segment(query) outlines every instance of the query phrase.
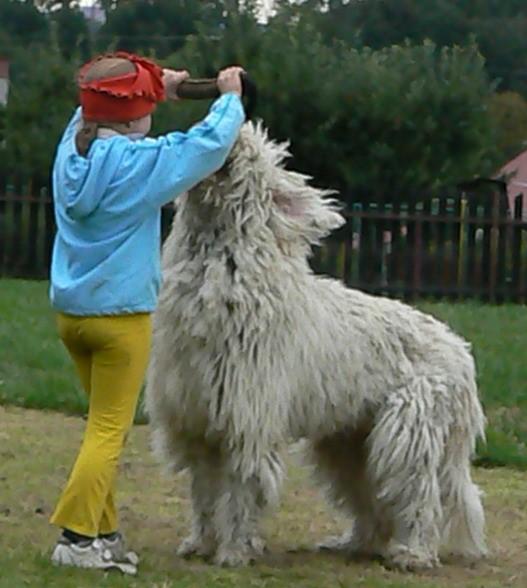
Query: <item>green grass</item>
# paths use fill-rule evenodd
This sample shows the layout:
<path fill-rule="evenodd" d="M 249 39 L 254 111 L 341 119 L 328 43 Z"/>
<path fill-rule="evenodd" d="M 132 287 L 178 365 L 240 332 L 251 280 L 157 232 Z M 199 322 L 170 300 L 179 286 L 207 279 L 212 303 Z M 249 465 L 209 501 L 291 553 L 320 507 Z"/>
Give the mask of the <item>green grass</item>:
<path fill-rule="evenodd" d="M 2 279 L 0 283 L 0 348 L 2 352 L 0 356 L 0 402 L 35 408 L 47 408 L 72 413 L 82 413 L 85 408 L 85 400 L 76 380 L 72 365 L 65 351 L 58 340 L 54 319 L 47 295 L 48 283 L 17 280 L 8 280 Z"/>
<path fill-rule="evenodd" d="M 356 588 L 525 588 L 527 584 L 527 561 L 525 557 L 527 530 L 527 511 L 525 504 L 527 473 L 503 468 L 490 470 L 478 469 L 474 476 L 485 492 L 484 503 L 487 512 L 490 559 L 473 564 L 448 559 L 441 568 L 425 574 L 404 574 L 387 570 L 375 561 L 351 562 L 341 555 L 314 553 L 313 546 L 328 535 L 340 533 L 347 525 L 342 516 L 327 507 L 305 469 L 295 464 L 294 455 L 289 458 L 289 473 L 279 510 L 264 521 L 264 533 L 270 551 L 253 567 L 231 570 L 208 565 L 199 559 L 184 561 L 175 556 L 176 548 L 188 532 L 189 490 L 186 476 L 164 477 L 150 455 L 147 427 L 134 427 L 122 459 L 118 482 L 118 497 L 122 529 L 142 559 L 138 576 L 133 578 L 110 574 L 53 567 L 48 560 L 58 532 L 47 523 L 81 442 L 83 420 L 58 413 L 0 406 L 0 588 L 105 588 Z"/>
<path fill-rule="evenodd" d="M 0 356 L 0 403 L 8 403 L 26 407 L 51 409 L 76 414 L 84 413 L 86 406 L 86 401 L 75 376 L 73 366 L 58 338 L 54 318 L 47 295 L 48 283 L 17 280 L 8 280 L 2 279 L 0 283 L 0 348 L 2 352 Z"/>
<path fill-rule="evenodd" d="M 527 469 L 527 307 L 522 305 L 511 305 L 493 306 L 471 302 L 459 303 L 420 303 L 419 307 L 447 323 L 456 331 L 464 336 L 472 344 L 479 376 L 479 384 L 485 409 L 489 422 L 487 429 L 487 444 L 478 449 L 479 460 L 482 465 L 509 465 Z"/>
<path fill-rule="evenodd" d="M 87 407 L 86 398 L 74 371 L 73 365 L 65 349 L 58 338 L 54 314 L 50 306 L 48 295 L 49 283 L 42 281 L 0 279 L 0 348 L 2 352 L 0 356 L 0 404 L 10 404 L 30 408 L 55 410 L 70 414 L 85 414 Z M 144 422 L 145 418 L 139 409 L 137 422 Z"/>
<path fill-rule="evenodd" d="M 427 303 L 417 305 L 445 321 L 472 343 L 478 367 L 480 388 L 489 422 L 487 445 L 479 447 L 479 460 L 482 465 L 509 465 L 527 470 L 527 307 L 518 305 L 491 306 L 474 303 Z M 51 409 L 73 414 L 85 413 L 86 401 L 75 376 L 72 365 L 57 336 L 54 319 L 47 297 L 47 283 L 5 279 L 0 282 L 0 404 L 13 404 L 26 407 Z"/>

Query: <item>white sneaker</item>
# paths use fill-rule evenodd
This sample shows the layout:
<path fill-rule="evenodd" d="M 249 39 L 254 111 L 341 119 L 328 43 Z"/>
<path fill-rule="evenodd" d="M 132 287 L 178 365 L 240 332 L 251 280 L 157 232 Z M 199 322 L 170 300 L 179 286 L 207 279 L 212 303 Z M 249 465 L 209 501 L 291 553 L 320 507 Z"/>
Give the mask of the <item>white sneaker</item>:
<path fill-rule="evenodd" d="M 111 553 L 113 560 L 120 563 L 128 563 L 137 566 L 139 563 L 139 556 L 133 551 L 127 550 L 124 538 L 121 533 L 116 533 L 113 538 L 106 538 L 100 537 L 99 539 L 105 548 L 109 550 Z"/>
<path fill-rule="evenodd" d="M 110 550 L 104 547 L 103 543 L 100 539 L 96 539 L 88 543 L 79 544 L 73 543 L 67 539 L 62 537 L 58 542 L 53 552 L 51 559 L 55 565 L 72 566 L 82 568 L 86 568 L 106 570 L 116 569 L 126 574 L 134 575 L 138 572 L 136 566 L 127 562 L 119 562 L 114 559 Z"/>

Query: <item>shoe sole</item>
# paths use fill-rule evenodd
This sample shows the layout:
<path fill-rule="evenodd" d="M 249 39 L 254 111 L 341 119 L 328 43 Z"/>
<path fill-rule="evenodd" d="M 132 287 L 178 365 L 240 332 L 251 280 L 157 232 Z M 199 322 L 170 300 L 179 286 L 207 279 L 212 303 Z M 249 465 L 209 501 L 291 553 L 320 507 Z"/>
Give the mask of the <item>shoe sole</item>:
<path fill-rule="evenodd" d="M 133 564 L 121 563 L 112 563 L 105 566 L 99 566 L 81 565 L 77 563 L 60 561 L 56 560 L 52 560 L 52 564 L 58 567 L 64 566 L 65 567 L 73 567 L 81 569 L 85 569 L 107 571 L 119 571 L 124 574 L 129 575 L 137 575 L 137 568 Z"/>

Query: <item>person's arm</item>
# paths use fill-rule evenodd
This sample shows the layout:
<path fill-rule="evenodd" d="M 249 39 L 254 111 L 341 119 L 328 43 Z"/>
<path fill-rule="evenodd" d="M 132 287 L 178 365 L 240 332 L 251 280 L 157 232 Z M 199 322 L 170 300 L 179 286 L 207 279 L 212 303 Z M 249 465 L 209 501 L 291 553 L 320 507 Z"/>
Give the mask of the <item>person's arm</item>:
<path fill-rule="evenodd" d="M 240 98 L 234 94 L 223 94 L 213 105 L 207 117 L 202 121 L 190 129 L 187 133 L 173 132 L 154 140 L 145 140 L 131 145 L 122 164 L 144 179 L 144 191 L 146 199 L 155 206 L 160 206 L 172 200 L 178 195 L 187 191 L 222 167 L 237 137 L 245 118 Z"/>
<path fill-rule="evenodd" d="M 245 119 L 241 98 L 242 91 L 240 78 L 241 68 L 233 67 L 222 71 L 218 77 L 218 87 L 222 95 L 213 104 L 206 118 L 190 129 L 187 133 L 173 132 L 153 140 L 147 139 L 129 144 L 121 164 L 124 177 L 129 174 L 131 184 L 140 181 L 143 198 L 154 206 L 159 207 L 185 192 L 222 167 L 236 139 Z M 173 81 L 175 86 L 186 77 L 181 73 L 166 74 L 166 87 Z M 175 88 L 171 89 L 175 96 Z"/>
<path fill-rule="evenodd" d="M 74 136 L 78 126 L 81 120 L 81 107 L 77 107 L 74 112 L 64 131 L 60 141 L 61 143 L 70 140 Z"/>

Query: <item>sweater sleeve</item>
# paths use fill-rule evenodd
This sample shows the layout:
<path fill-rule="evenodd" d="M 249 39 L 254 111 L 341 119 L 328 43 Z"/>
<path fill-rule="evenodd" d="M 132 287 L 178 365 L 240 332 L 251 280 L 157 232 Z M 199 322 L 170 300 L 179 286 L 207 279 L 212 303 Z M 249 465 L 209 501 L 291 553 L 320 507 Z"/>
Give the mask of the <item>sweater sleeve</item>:
<path fill-rule="evenodd" d="M 61 138 L 61 144 L 72 139 L 76 132 L 81 120 L 81 108 L 77 107 L 75 110 L 66 127 Z"/>
<path fill-rule="evenodd" d="M 234 144 L 245 118 L 243 107 L 240 98 L 233 93 L 223 95 L 215 101 L 206 117 L 187 132 L 172 132 L 158 138 L 130 142 L 123 160 L 121 169 L 128 170 L 133 177 L 132 184 L 141 181 L 141 191 L 148 202 L 157 208 L 172 200 L 221 168 Z"/>

